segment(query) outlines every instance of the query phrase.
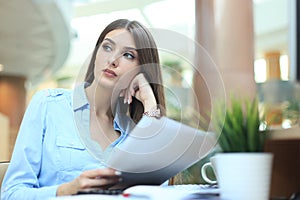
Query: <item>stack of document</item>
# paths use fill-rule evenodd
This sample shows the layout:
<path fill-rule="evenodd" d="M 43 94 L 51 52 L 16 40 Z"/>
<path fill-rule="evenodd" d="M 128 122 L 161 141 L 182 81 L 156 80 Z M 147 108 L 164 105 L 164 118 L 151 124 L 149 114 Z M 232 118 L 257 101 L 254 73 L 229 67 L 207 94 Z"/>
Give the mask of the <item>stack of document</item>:
<path fill-rule="evenodd" d="M 123 196 L 128 197 L 144 199 L 157 200 L 189 200 L 193 199 L 194 200 L 203 199 L 218 200 L 219 198 L 219 189 L 216 187 L 210 187 L 198 185 L 185 185 L 163 186 L 151 186 L 141 185 L 139 186 L 134 186 L 127 189 L 123 192 Z"/>
<path fill-rule="evenodd" d="M 78 195 L 57 197 L 50 200 L 219 200 L 219 189 L 213 185 L 213 187 L 205 185 L 184 185 L 164 186 L 160 186 L 138 185 L 140 186 L 135 186 L 125 189 L 122 194 L 117 195 L 91 194 Z"/>

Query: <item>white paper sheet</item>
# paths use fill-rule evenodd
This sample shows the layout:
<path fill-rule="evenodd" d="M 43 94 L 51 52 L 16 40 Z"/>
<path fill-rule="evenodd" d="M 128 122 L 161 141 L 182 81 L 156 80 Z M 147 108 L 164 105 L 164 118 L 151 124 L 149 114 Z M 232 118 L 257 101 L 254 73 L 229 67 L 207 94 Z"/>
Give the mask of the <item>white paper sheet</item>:
<path fill-rule="evenodd" d="M 208 154 L 214 147 L 217 141 L 214 134 L 201 131 L 188 126 L 173 120 L 166 117 L 161 117 L 160 119 L 145 117 L 143 117 L 127 138 L 120 143 L 108 153 L 106 154 L 105 161 L 108 166 L 121 171 L 123 180 L 122 183 L 112 188 L 125 188 L 130 186 L 143 184 L 148 185 L 160 185 L 178 173 L 184 170 L 192 165 Z"/>

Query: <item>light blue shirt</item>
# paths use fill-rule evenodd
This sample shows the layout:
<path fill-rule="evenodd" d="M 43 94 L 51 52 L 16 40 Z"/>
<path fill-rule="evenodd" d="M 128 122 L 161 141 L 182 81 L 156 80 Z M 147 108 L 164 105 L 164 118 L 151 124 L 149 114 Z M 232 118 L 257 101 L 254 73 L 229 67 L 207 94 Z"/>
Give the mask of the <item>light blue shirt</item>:
<path fill-rule="evenodd" d="M 89 139 L 90 107 L 82 84 L 73 90 L 57 89 L 51 89 L 40 91 L 35 94 L 27 108 L 19 131 L 10 165 L 3 181 L 1 195 L 1 200 L 21 200 L 32 199 L 42 200 L 56 196 L 57 187 L 61 184 L 72 180 L 79 176 L 85 170 L 105 167 L 101 160 L 102 151 L 99 145 Z M 114 120 L 114 128 L 121 133 L 121 136 L 109 146 L 112 148 L 126 137 L 133 125 L 122 113 L 119 109 Z M 88 148 L 82 140 L 92 143 Z"/>

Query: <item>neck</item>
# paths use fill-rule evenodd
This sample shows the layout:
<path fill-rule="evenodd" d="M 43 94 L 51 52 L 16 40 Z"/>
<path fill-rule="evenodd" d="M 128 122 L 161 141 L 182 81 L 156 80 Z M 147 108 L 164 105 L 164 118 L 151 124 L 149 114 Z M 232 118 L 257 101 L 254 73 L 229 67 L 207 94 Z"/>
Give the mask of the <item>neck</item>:
<path fill-rule="evenodd" d="M 94 83 L 96 82 L 93 82 L 90 86 L 86 88 L 86 91 L 87 97 L 89 101 L 91 109 L 91 112 L 95 112 L 96 116 L 102 118 L 102 117 L 106 117 L 113 118 L 112 113 L 112 109 L 115 108 L 116 100 L 117 102 L 118 95 L 112 95 L 112 89 L 103 87 L 100 85 Z"/>

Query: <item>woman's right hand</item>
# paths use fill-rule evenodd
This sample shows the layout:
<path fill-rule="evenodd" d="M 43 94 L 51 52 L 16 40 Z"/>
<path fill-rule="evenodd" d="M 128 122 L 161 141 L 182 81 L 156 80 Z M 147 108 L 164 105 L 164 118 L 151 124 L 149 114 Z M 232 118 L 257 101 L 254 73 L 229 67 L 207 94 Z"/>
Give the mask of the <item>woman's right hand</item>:
<path fill-rule="evenodd" d="M 106 189 L 112 186 L 121 181 L 120 177 L 121 173 L 120 172 L 113 169 L 106 168 L 104 169 L 96 169 L 85 171 L 78 177 L 72 181 L 63 184 L 58 187 L 56 195 L 58 196 L 69 195 L 77 194 L 79 190 L 90 189 Z"/>
<path fill-rule="evenodd" d="M 124 96 L 124 103 L 128 103 L 128 104 L 132 103 L 132 98 L 133 96 L 137 99 L 142 103 L 144 107 L 144 111 L 148 111 L 153 109 L 153 108 L 157 109 L 157 104 L 154 93 L 149 83 L 145 77 L 146 76 L 142 73 L 138 73 L 133 79 L 130 83 L 128 87 L 128 88 L 122 90 L 120 94 L 120 96 Z"/>

